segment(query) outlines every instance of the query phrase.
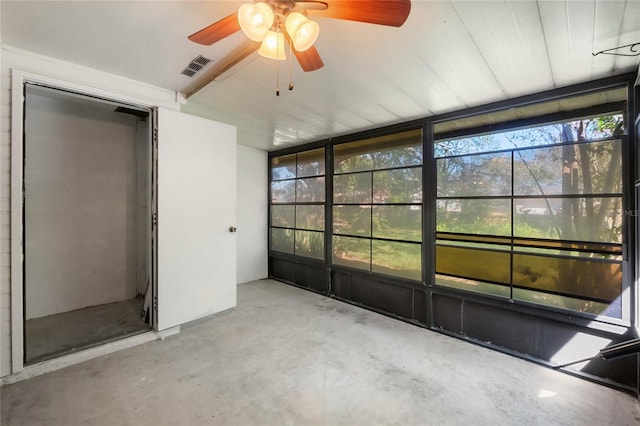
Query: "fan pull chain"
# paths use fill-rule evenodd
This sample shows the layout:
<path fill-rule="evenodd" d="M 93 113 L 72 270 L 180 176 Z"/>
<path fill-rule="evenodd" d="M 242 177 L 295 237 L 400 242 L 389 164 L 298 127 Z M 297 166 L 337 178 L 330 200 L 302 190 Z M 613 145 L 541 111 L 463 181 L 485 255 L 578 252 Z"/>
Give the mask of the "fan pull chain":
<path fill-rule="evenodd" d="M 293 80 L 293 74 L 292 76 L 293 70 L 293 61 L 292 59 L 293 55 L 292 40 L 293 39 L 289 38 L 289 73 L 290 81 L 289 83 L 288 90 L 291 91 L 294 89 Z"/>
<path fill-rule="evenodd" d="M 279 51 L 279 37 L 276 37 L 276 90 L 276 96 L 280 96 L 279 81 L 279 63 L 280 61 L 278 57 Z M 279 23 L 277 19 L 276 21 L 276 34 L 280 33 L 279 32 Z"/>
<path fill-rule="evenodd" d="M 276 96 L 280 96 L 279 81 L 279 67 L 278 60 L 276 60 Z"/>

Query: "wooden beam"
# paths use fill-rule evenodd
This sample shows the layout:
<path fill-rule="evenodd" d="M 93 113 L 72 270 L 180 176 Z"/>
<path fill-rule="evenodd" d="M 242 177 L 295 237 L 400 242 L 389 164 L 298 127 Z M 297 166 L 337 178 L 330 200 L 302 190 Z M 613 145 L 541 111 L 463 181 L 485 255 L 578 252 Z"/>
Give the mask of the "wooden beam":
<path fill-rule="evenodd" d="M 207 86 L 258 49 L 260 43 L 247 39 L 244 43 L 221 60 L 216 63 L 192 87 L 185 92 L 185 99 L 188 99 Z"/>

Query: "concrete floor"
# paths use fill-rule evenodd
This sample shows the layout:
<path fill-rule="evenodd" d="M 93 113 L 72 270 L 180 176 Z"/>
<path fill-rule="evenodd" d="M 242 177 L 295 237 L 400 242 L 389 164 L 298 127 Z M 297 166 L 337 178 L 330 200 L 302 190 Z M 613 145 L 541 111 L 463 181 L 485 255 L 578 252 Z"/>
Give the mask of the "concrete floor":
<path fill-rule="evenodd" d="M 142 322 L 140 318 L 144 299 L 139 297 L 127 300 L 95 306 L 38 318 L 26 320 L 25 328 L 27 363 L 37 362 L 81 349 L 149 330 L 149 325 Z"/>
<path fill-rule="evenodd" d="M 112 354 L 2 388 L 1 425 L 289 425 L 394 424 L 497 425 L 640 425 L 640 408 L 635 397 L 540 366 L 429 331 L 318 295 L 272 281 L 260 281 L 238 286 L 238 308 L 183 328 L 181 334 Z"/>

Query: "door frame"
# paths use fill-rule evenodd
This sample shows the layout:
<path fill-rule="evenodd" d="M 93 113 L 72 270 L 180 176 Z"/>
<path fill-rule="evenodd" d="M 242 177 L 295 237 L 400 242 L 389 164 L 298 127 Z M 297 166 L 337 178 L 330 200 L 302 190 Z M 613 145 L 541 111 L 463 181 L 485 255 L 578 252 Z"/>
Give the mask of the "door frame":
<path fill-rule="evenodd" d="M 62 79 L 12 68 L 11 73 L 11 182 L 10 186 L 11 202 L 10 246 L 11 254 L 11 286 L 11 374 L 16 374 L 25 368 L 24 358 L 25 354 L 24 323 L 25 302 L 24 293 L 24 137 L 25 102 L 25 83 L 43 85 L 52 88 L 142 108 L 149 108 L 150 129 L 152 133 L 155 124 L 153 120 L 154 111 L 159 104 L 172 109 L 179 109 L 178 104 L 160 102 Z M 152 288 L 155 297 L 156 282 L 155 265 L 150 265 Z M 150 186 L 154 203 L 157 199 L 157 182 L 153 181 Z M 152 328 L 156 329 L 157 312 L 152 312 Z M 157 250 L 150 243 L 152 236 L 157 232 L 155 225 L 149 238 L 150 250 Z M 152 148 L 150 161 L 154 158 Z M 157 207 L 153 206 L 150 210 L 155 211 Z M 156 146 L 154 141 L 152 147 Z"/>

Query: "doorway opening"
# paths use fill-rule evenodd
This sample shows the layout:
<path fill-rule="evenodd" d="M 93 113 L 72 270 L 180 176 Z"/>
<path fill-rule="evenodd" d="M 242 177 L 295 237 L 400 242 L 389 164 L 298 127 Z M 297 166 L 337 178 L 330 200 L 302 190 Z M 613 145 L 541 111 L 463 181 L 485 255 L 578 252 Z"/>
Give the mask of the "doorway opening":
<path fill-rule="evenodd" d="M 152 216 L 154 212 L 151 115 L 149 109 L 96 98 L 35 84 L 27 83 L 24 88 L 25 100 L 24 106 L 23 223 L 24 364 L 31 364 L 150 330 L 153 324 Z"/>

